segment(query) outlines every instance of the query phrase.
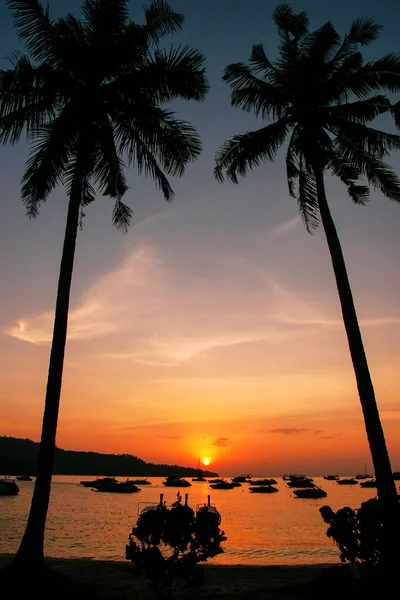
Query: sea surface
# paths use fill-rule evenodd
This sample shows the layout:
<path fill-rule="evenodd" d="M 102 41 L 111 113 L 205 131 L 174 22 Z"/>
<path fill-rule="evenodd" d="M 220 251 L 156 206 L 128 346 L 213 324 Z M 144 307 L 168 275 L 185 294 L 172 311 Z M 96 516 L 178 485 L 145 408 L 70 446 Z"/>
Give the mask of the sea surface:
<path fill-rule="evenodd" d="M 222 516 L 222 527 L 228 539 L 223 543 L 224 553 L 211 561 L 217 564 L 231 564 L 261 565 L 339 563 L 339 553 L 335 543 L 326 536 L 327 525 L 323 521 L 319 512 L 320 506 L 329 505 L 334 510 L 347 506 L 358 508 L 363 501 L 376 496 L 376 488 L 362 488 L 358 485 L 346 486 L 314 476 L 314 482 L 325 490 L 329 496 L 321 499 L 299 499 L 292 495 L 291 490 L 281 478 L 276 476 L 279 492 L 274 494 L 254 494 L 249 492 L 247 483 L 231 490 L 211 490 L 206 482 L 193 482 L 191 488 L 167 488 L 162 485 L 163 478 L 149 477 L 152 486 L 143 486 L 140 493 L 132 494 L 101 493 L 79 485 L 80 481 L 96 478 L 92 476 L 54 476 L 45 539 L 45 550 L 48 557 L 87 558 L 98 560 L 125 560 L 125 546 L 140 511 L 147 505 L 159 502 L 160 494 L 164 493 L 164 501 L 169 505 L 176 500 L 178 489 L 184 498 L 185 493 L 189 493 L 189 506 L 206 503 L 208 494 Z M 34 482 L 22 482 L 18 483 L 20 495 L 0 497 L 0 553 L 12 553 L 16 551 L 24 531 L 30 505 Z"/>

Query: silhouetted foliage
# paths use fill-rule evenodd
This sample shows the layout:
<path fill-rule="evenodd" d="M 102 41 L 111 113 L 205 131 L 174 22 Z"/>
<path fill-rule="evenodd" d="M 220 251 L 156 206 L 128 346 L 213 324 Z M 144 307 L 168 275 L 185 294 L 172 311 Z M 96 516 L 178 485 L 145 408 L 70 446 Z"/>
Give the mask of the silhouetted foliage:
<path fill-rule="evenodd" d="M 320 510 L 322 518 L 329 526 L 326 535 L 335 541 L 340 551 L 340 560 L 365 569 L 375 568 L 382 565 L 383 523 L 383 512 L 382 505 L 378 499 L 373 498 L 362 503 L 360 508 L 356 510 L 346 507 L 339 509 L 336 513 L 328 506 L 323 506 Z"/>
<path fill-rule="evenodd" d="M 126 558 L 132 561 L 138 571 L 144 574 L 158 587 L 167 588 L 172 586 L 175 581 L 183 581 L 187 587 L 196 587 L 201 586 L 204 580 L 204 573 L 197 565 L 223 552 L 221 543 L 227 539 L 219 527 L 221 519 L 220 514 L 212 507 L 205 505 L 194 511 L 189 505 L 182 503 L 178 493 L 178 500 L 169 508 L 162 504 L 146 509 L 140 514 L 129 538 L 129 543 L 126 547 Z"/>

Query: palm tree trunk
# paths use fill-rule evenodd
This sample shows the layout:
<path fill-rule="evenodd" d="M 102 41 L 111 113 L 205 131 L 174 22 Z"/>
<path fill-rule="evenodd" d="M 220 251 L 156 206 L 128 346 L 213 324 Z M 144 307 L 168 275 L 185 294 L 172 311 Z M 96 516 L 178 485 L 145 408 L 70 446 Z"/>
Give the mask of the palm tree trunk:
<path fill-rule="evenodd" d="M 400 528 L 399 502 L 385 439 L 363 343 L 342 250 L 335 226 L 327 202 L 322 169 L 314 168 L 321 217 L 330 253 L 338 291 L 345 328 L 356 379 L 358 391 L 363 413 L 367 436 L 375 472 L 378 496 L 382 504 L 386 522 L 386 530 L 388 537 L 386 547 L 388 561 L 399 552 L 397 541 Z"/>
<path fill-rule="evenodd" d="M 71 191 L 58 284 L 55 316 L 49 366 L 41 439 L 38 459 L 37 472 L 31 507 L 25 532 L 12 566 L 28 568 L 32 571 L 39 570 L 44 567 L 44 534 L 50 496 L 60 398 L 67 330 L 70 293 L 81 199 L 81 192 L 79 178 L 75 176 Z"/>

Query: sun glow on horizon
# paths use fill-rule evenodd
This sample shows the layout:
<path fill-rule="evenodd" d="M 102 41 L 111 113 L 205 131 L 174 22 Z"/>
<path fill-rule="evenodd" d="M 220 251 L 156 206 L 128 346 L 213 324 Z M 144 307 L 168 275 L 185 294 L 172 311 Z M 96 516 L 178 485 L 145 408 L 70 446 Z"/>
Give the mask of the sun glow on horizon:
<path fill-rule="evenodd" d="M 211 462 L 212 461 L 208 458 L 203 458 L 202 461 L 204 466 L 209 466 Z"/>

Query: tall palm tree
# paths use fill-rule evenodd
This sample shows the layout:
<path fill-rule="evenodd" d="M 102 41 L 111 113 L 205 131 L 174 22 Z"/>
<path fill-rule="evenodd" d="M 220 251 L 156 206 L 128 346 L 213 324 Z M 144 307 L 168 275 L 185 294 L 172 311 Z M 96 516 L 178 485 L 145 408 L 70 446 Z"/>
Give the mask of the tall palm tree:
<path fill-rule="evenodd" d="M 388 522 L 397 523 L 396 530 L 398 535 L 398 500 L 387 449 L 341 246 L 325 194 L 324 175 L 329 173 L 340 178 L 354 203 L 364 205 L 369 198 L 369 183 L 393 201 L 400 201 L 400 181 L 383 159 L 394 149 L 400 148 L 400 137 L 371 127 L 369 123 L 378 116 L 394 109 L 382 91 L 394 92 L 400 89 L 400 55 L 389 54 L 375 61 L 364 63 L 359 47 L 368 45 L 378 37 L 380 26 L 371 18 L 356 19 L 342 40 L 330 21 L 315 31 L 309 31 L 309 21 L 306 12 L 296 14 L 288 4 L 284 3 L 277 6 L 272 15 L 280 37 L 279 56 L 275 61 L 269 60 L 261 44 L 252 46 L 249 64 L 233 63 L 226 68 L 223 78 L 231 86 L 231 104 L 272 122 L 257 130 L 237 135 L 224 143 L 217 153 L 215 175 L 221 181 L 226 177 L 235 183 L 250 170 L 266 161 L 273 161 L 279 148 L 286 142 L 286 167 L 290 195 L 298 200 L 299 211 L 309 232 L 321 221 L 325 232 L 334 271 L 370 449 L 375 471 L 379 498 L 385 506 Z"/>
<path fill-rule="evenodd" d="M 174 195 L 167 175 L 181 176 L 187 163 L 199 155 L 201 147 L 197 132 L 189 123 L 179 120 L 164 105 L 175 98 L 201 101 L 208 90 L 201 53 L 187 46 L 162 49 L 159 43 L 162 37 L 180 30 L 184 21 L 183 15 L 174 12 L 164 0 L 152 0 L 144 10 L 144 24 L 138 24 L 128 18 L 128 0 L 83 0 L 81 21 L 70 14 L 52 21 L 48 9 L 44 9 L 39 0 L 5 0 L 13 13 L 15 27 L 29 55 L 13 55 L 13 68 L 0 74 L 0 143 L 16 143 L 25 132 L 31 144 L 31 152 L 22 181 L 22 197 L 30 217 L 36 217 L 40 206 L 59 183 L 65 185 L 69 196 L 68 212 L 59 278 L 37 476 L 27 527 L 15 559 L 16 564 L 44 565 L 44 533 L 50 493 L 67 329 L 68 312 L 77 230 L 86 206 L 94 200 L 97 191 L 114 199 L 112 219 L 114 225 L 126 231 L 133 213 L 122 200 L 127 188 L 124 171 L 126 165 L 134 165 L 137 171 L 153 178 L 168 202 Z"/>

